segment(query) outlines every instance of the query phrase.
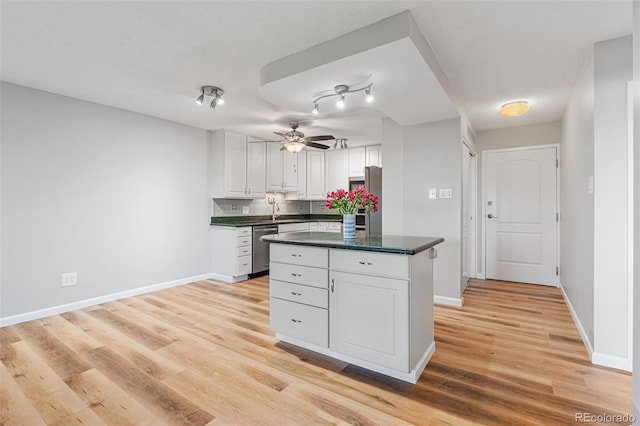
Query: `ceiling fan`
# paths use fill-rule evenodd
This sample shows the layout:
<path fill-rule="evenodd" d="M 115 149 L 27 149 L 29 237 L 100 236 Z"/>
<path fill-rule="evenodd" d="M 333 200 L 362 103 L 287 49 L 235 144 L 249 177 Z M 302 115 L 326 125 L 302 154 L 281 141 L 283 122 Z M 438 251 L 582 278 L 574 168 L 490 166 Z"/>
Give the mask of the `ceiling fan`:
<path fill-rule="evenodd" d="M 284 138 L 282 150 L 287 150 L 296 153 L 303 149 L 306 146 L 321 149 L 328 149 L 329 146 L 315 142 L 318 141 L 335 140 L 334 136 L 330 135 L 309 136 L 305 137 L 304 133 L 296 130 L 299 126 L 299 122 L 295 121 L 290 121 L 289 124 L 292 130 L 285 132 L 274 132 L 275 134 Z"/>

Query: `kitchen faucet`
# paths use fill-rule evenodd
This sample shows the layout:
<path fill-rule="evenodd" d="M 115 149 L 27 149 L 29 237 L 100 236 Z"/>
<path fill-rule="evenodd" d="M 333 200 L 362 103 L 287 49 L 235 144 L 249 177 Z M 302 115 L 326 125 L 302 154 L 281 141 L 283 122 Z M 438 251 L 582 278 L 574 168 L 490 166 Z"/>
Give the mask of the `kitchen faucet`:
<path fill-rule="evenodd" d="M 275 199 L 275 197 L 268 197 L 267 202 L 272 205 L 272 221 L 275 221 L 277 216 L 280 216 L 275 212 L 279 212 L 280 211 L 279 206 Z"/>

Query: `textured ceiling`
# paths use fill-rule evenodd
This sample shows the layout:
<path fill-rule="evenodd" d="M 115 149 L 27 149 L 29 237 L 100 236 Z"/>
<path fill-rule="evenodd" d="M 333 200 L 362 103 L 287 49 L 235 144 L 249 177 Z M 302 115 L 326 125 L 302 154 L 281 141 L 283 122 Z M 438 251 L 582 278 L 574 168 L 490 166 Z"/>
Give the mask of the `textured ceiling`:
<path fill-rule="evenodd" d="M 284 129 L 289 118 L 311 119 L 310 113 L 265 101 L 259 94 L 259 71 L 266 64 L 406 10 L 410 9 L 477 128 L 484 129 L 559 119 L 588 48 L 594 42 L 631 32 L 631 1 L 499 2 L 304 1 L 234 2 L 118 2 L 102 1 L 80 2 L 45 2 L 1 1 L 1 76 L 2 80 L 209 129 L 224 128 L 259 137 L 270 137 L 273 131 Z M 375 142 L 379 135 L 379 113 L 363 108 L 307 124 L 313 131 L 302 130 L 309 134 L 330 133 L 364 142 Z M 531 114 L 507 122 L 497 116 L 496 109 L 501 102 L 525 96 L 533 101 Z M 194 104 L 201 85 L 214 84 L 225 89 L 227 104 L 214 110 Z"/>

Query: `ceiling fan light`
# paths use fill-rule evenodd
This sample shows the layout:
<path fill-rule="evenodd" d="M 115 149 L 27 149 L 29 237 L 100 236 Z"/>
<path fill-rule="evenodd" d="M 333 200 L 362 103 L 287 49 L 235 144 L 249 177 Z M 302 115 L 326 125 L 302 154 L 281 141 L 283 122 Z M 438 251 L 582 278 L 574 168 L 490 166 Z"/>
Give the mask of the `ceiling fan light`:
<path fill-rule="evenodd" d="M 343 109 L 345 105 L 345 99 L 344 94 L 342 94 L 336 104 L 338 108 Z"/>
<path fill-rule="evenodd" d="M 529 106 L 527 101 L 516 101 L 514 102 L 510 102 L 503 105 L 500 110 L 500 114 L 504 117 L 515 117 L 520 116 L 528 112 Z"/>
<path fill-rule="evenodd" d="M 284 145 L 287 150 L 293 153 L 297 153 L 301 151 L 305 146 L 305 144 L 300 142 L 292 141 L 288 142 L 287 141 Z"/>

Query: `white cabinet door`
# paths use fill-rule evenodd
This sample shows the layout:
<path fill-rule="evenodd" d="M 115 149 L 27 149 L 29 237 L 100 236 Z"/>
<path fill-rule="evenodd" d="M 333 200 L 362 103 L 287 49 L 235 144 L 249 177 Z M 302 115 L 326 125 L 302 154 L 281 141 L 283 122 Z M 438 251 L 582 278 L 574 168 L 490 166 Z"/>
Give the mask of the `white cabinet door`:
<path fill-rule="evenodd" d="M 247 192 L 246 196 L 250 198 L 264 198 L 266 193 L 265 189 L 266 185 L 266 142 L 253 142 L 247 144 Z"/>
<path fill-rule="evenodd" d="M 408 282 L 409 281 L 330 271 L 329 309 L 330 315 L 329 323 L 330 349 L 340 353 L 400 371 L 409 373 L 409 317 Z"/>
<path fill-rule="evenodd" d="M 365 159 L 365 147 L 358 147 L 354 148 L 349 148 L 349 177 L 364 177 Z"/>
<path fill-rule="evenodd" d="M 246 154 L 247 156 L 246 136 L 241 135 L 228 132 L 225 132 L 225 196 L 230 197 L 244 197 L 246 190 Z"/>
<path fill-rule="evenodd" d="M 320 200 L 325 199 L 325 153 L 320 151 L 307 151 L 307 158 L 306 180 L 307 186 L 307 199 L 314 200 Z"/>
<path fill-rule="evenodd" d="M 281 151 L 283 160 L 282 161 L 283 166 L 282 171 L 283 190 L 293 192 L 297 191 L 298 185 L 298 154 L 285 150 L 286 151 Z"/>
<path fill-rule="evenodd" d="M 282 146 L 280 143 L 267 143 L 266 152 L 266 191 L 283 191 L 282 184 L 282 153 L 280 150 Z"/>
<path fill-rule="evenodd" d="M 348 150 L 336 150 L 334 151 L 326 151 L 326 158 L 325 181 L 326 183 L 325 188 L 327 192 L 335 191 L 338 189 L 342 189 L 349 190 L 348 179 Z"/>
<path fill-rule="evenodd" d="M 298 158 L 297 183 L 297 199 L 307 199 L 307 172 L 306 174 L 307 166 L 307 152 L 303 150 L 297 154 Z"/>
<path fill-rule="evenodd" d="M 366 166 L 378 167 L 382 167 L 381 145 L 375 145 L 371 146 L 366 146 Z"/>

